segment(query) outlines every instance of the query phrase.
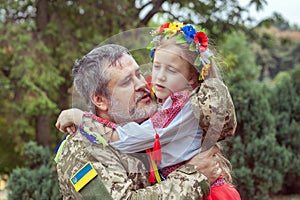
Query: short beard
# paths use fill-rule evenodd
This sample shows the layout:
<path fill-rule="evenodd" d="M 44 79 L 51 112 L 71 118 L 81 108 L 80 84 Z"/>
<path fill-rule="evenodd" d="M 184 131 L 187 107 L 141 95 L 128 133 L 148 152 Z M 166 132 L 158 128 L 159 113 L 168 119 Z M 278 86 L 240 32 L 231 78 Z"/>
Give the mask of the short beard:
<path fill-rule="evenodd" d="M 137 102 L 138 98 L 135 99 L 135 104 L 129 108 L 129 111 L 123 107 L 121 106 L 119 101 L 114 99 L 115 98 L 111 98 L 110 104 L 110 108 L 111 108 L 108 112 L 109 117 L 114 120 L 115 123 L 119 124 L 131 122 L 135 122 L 140 123 L 147 119 L 153 114 L 157 111 L 157 106 L 152 102 L 151 102 L 147 105 L 145 107 L 141 108 L 136 107 Z"/>

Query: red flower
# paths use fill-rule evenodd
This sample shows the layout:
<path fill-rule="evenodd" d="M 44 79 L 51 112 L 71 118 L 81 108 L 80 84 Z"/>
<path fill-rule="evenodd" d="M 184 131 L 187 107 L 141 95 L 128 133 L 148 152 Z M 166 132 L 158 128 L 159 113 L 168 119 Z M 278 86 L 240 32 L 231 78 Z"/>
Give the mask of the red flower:
<path fill-rule="evenodd" d="M 162 30 L 166 28 L 169 28 L 169 26 L 171 22 L 167 22 L 169 23 L 164 24 L 159 27 L 160 30 Z"/>
<path fill-rule="evenodd" d="M 208 39 L 205 33 L 203 32 L 197 32 L 194 37 L 194 39 L 195 43 L 199 51 L 202 52 L 206 51 L 206 50 L 208 46 Z M 199 43 L 199 46 L 197 46 L 198 45 Z"/>

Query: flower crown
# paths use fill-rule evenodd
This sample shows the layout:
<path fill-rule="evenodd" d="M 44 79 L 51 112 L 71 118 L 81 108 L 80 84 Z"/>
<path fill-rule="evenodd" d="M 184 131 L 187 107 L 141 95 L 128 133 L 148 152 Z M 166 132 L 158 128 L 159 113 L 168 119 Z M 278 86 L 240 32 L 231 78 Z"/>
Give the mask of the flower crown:
<path fill-rule="evenodd" d="M 205 28 L 198 31 L 195 27 L 189 24 L 184 25 L 183 23 L 175 22 L 169 22 L 162 25 L 156 30 L 151 32 L 152 36 L 155 36 L 147 48 L 151 50 L 150 55 L 151 61 L 153 61 L 154 54 L 156 47 L 157 42 L 163 37 L 167 39 L 177 36 L 176 40 L 176 44 L 189 43 L 189 50 L 197 53 L 197 56 L 193 64 L 196 68 L 200 74 L 199 80 L 204 80 L 204 76 L 207 76 L 211 64 L 211 60 L 212 56 L 208 48 L 208 39 L 205 32 Z"/>

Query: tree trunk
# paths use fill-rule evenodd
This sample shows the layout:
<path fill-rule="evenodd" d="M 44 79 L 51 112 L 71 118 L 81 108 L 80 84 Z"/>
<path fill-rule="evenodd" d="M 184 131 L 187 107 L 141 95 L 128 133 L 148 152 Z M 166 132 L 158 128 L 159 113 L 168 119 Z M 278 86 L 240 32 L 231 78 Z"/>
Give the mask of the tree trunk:
<path fill-rule="evenodd" d="M 48 4 L 47 0 L 38 0 L 37 3 L 37 8 L 36 6 L 37 11 L 37 15 L 35 19 L 36 19 L 37 31 L 39 32 L 44 31 L 46 27 L 49 22 Z"/>
<path fill-rule="evenodd" d="M 36 142 L 40 145 L 44 146 L 45 147 L 50 147 L 51 143 L 50 138 L 50 127 L 49 125 L 50 117 L 46 115 L 40 114 L 42 115 L 37 116 L 36 119 Z"/>
<path fill-rule="evenodd" d="M 158 13 L 161 8 L 162 4 L 166 1 L 164 0 L 156 0 L 158 1 L 153 1 L 153 7 L 146 15 L 139 23 L 137 26 L 138 27 L 143 27 L 147 25 L 148 23 L 156 13 Z"/>
<path fill-rule="evenodd" d="M 60 85 L 59 90 L 60 98 L 59 98 L 57 103 L 60 110 L 62 110 L 66 109 L 70 107 L 69 101 L 69 97 L 70 95 L 68 89 L 69 91 L 69 85 L 66 83 Z M 64 79 L 67 80 L 71 80 L 71 77 L 69 73 L 62 73 L 62 77 L 66 78 Z"/>
<path fill-rule="evenodd" d="M 43 146 L 50 147 L 50 116 L 43 114 L 36 116 L 36 123 L 35 127 L 36 131 L 36 140 L 38 144 Z M 41 34 L 43 35 L 42 39 L 46 45 L 50 43 L 50 38 L 44 35 L 43 34 L 49 22 L 48 1 L 46 0 L 38 0 L 36 8 L 37 8 L 36 24 L 37 28 L 37 34 Z"/>

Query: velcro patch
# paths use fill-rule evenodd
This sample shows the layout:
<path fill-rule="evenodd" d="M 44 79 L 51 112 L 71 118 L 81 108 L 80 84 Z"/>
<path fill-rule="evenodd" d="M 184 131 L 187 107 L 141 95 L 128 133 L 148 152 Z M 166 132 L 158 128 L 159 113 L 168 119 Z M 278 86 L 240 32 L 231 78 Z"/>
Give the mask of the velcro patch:
<path fill-rule="evenodd" d="M 77 192 L 79 191 L 85 186 L 93 179 L 97 176 L 97 172 L 96 171 L 92 165 L 91 162 L 87 162 L 84 166 L 77 171 L 75 175 L 73 175 L 70 179 L 71 183 Z"/>

